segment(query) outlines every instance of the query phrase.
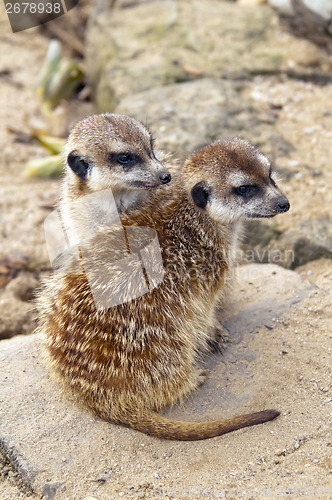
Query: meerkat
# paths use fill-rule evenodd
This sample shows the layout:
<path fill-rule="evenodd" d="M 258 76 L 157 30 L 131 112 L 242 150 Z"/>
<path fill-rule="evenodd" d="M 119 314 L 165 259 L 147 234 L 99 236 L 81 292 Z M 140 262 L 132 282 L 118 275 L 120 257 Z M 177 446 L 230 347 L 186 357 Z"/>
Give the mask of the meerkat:
<path fill-rule="evenodd" d="M 164 266 L 164 278 L 160 284 L 143 295 L 113 307 L 98 310 L 91 291 L 93 282 L 107 294 L 112 292 L 114 285 L 112 278 L 121 275 L 119 264 L 128 251 L 122 240 L 120 228 L 111 227 L 103 228 L 89 243 L 81 271 L 68 271 L 51 277 L 39 299 L 40 327 L 48 359 L 52 367 L 81 397 L 102 418 L 160 438 L 178 440 L 198 440 L 214 437 L 244 427 L 259 424 L 273 419 L 280 414 L 275 410 L 266 410 L 221 420 L 194 423 L 175 421 L 161 416 L 158 411 L 183 399 L 204 381 L 205 374 L 197 365 L 201 351 L 205 350 L 216 323 L 216 305 L 226 301 L 230 291 L 238 226 L 245 218 L 272 217 L 289 209 L 289 202 L 274 182 L 270 161 L 249 143 L 239 139 L 217 141 L 194 153 L 185 163 L 177 181 L 164 192 L 159 194 L 140 210 L 131 211 L 121 217 L 124 226 L 134 231 L 139 226 L 151 227 L 157 232 Z M 129 270 L 131 278 L 135 278 L 139 265 L 134 263 Z M 131 281 L 127 272 L 124 282 Z M 86 273 L 91 269 L 89 282 Z"/>
<path fill-rule="evenodd" d="M 65 161 L 66 165 L 61 199 L 59 207 L 64 228 L 72 246 L 91 236 L 95 229 L 96 219 L 102 219 L 104 225 L 117 219 L 118 214 L 139 207 L 151 194 L 158 186 L 169 183 L 171 179 L 171 175 L 164 164 L 168 156 L 154 149 L 152 134 L 148 128 L 134 118 L 125 115 L 105 113 L 92 115 L 78 122 L 71 132 L 65 147 Z"/>

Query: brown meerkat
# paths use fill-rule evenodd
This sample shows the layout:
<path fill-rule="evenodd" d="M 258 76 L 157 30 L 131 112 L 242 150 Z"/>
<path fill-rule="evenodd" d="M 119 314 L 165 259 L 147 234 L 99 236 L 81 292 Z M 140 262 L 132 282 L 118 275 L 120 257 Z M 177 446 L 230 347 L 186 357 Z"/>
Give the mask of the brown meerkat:
<path fill-rule="evenodd" d="M 271 176 L 271 165 L 268 159 L 247 142 L 237 139 L 215 142 L 199 150 L 187 160 L 177 181 L 166 190 L 152 199 L 143 209 L 124 214 L 121 218 L 128 231 L 143 226 L 154 228 L 158 235 L 164 267 L 164 279 L 158 286 L 131 301 L 128 291 L 128 301 L 110 308 L 98 309 L 91 291 L 94 286 L 110 295 L 116 283 L 134 282 L 140 266 L 133 262 L 122 278 L 123 269 L 119 263 L 128 255 L 128 245 L 123 245 L 121 228 L 109 227 L 98 232 L 86 248 L 81 271 L 66 271 L 50 278 L 39 300 L 40 324 L 48 359 L 54 369 L 98 415 L 107 420 L 121 424 L 160 438 L 180 440 L 197 440 L 213 437 L 244 427 L 259 424 L 273 419 L 280 414 L 275 410 L 265 410 L 231 418 L 197 423 L 174 421 L 159 415 L 158 411 L 188 395 L 203 382 L 205 375 L 197 365 L 200 354 L 206 347 L 216 323 L 215 309 L 229 294 L 238 226 L 244 218 L 271 217 L 289 210 L 289 202 L 279 189 Z M 136 248 L 140 248 L 140 236 L 138 231 Z"/>
<path fill-rule="evenodd" d="M 170 183 L 171 175 L 164 164 L 168 157 L 161 152 L 154 149 L 152 135 L 148 128 L 135 119 L 126 115 L 105 113 L 92 115 L 78 122 L 69 135 L 65 150 L 66 167 L 60 206 L 61 217 L 70 243 L 74 245 L 91 236 L 95 229 L 94 225 L 96 221 L 95 214 L 89 217 L 98 204 L 99 214 L 103 211 L 104 219 L 109 215 L 109 223 L 120 213 L 139 207 L 159 185 Z M 100 196 L 88 196 L 101 192 Z"/>

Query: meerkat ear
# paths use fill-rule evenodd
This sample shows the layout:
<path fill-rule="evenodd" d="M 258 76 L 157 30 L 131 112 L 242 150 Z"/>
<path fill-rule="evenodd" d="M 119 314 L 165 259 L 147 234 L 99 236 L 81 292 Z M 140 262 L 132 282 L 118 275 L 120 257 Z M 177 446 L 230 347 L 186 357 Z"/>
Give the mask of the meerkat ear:
<path fill-rule="evenodd" d="M 88 162 L 81 158 L 78 152 L 76 151 L 72 151 L 67 157 L 67 162 L 70 167 L 73 171 L 79 178 L 84 179 L 86 178 L 89 167 L 89 166 Z"/>
<path fill-rule="evenodd" d="M 191 191 L 191 195 L 193 199 L 193 200 L 197 206 L 203 209 L 205 209 L 210 195 L 210 189 L 203 180 L 194 186 Z"/>

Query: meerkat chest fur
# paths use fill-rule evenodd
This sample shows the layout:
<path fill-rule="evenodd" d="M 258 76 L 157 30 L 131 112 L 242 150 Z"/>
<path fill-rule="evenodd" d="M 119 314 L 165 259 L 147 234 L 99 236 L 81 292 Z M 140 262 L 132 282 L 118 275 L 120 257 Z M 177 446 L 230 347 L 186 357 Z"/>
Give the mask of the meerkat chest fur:
<path fill-rule="evenodd" d="M 223 225 L 218 225 L 203 213 L 195 208 L 191 200 L 187 199 L 172 216 L 168 223 L 169 236 L 164 229 L 161 233 L 156 223 L 156 227 L 162 247 L 164 263 L 166 273 L 173 270 L 174 278 L 183 281 L 185 289 L 189 291 L 195 303 L 194 309 L 198 311 L 205 311 L 209 303 L 213 310 L 215 301 L 221 296 L 221 291 L 225 283 L 229 271 L 233 268 L 237 242 L 237 235 L 233 226 Z M 201 308 L 198 304 L 199 299 L 205 303 Z M 177 282 L 174 287 L 178 286 Z"/>

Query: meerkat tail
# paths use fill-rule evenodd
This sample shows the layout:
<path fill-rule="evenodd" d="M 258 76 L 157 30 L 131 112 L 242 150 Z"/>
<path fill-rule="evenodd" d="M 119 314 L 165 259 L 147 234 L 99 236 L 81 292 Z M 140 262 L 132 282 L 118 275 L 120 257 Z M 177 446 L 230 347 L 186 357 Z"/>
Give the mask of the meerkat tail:
<path fill-rule="evenodd" d="M 127 422 L 121 421 L 122 424 L 140 431 L 149 435 L 164 439 L 188 441 L 193 440 L 201 440 L 214 437 L 246 427 L 260 424 L 275 419 L 281 413 L 272 409 L 262 411 L 214 421 L 200 422 L 184 422 L 168 419 L 150 410 L 145 410 L 135 417 L 131 415 Z"/>

